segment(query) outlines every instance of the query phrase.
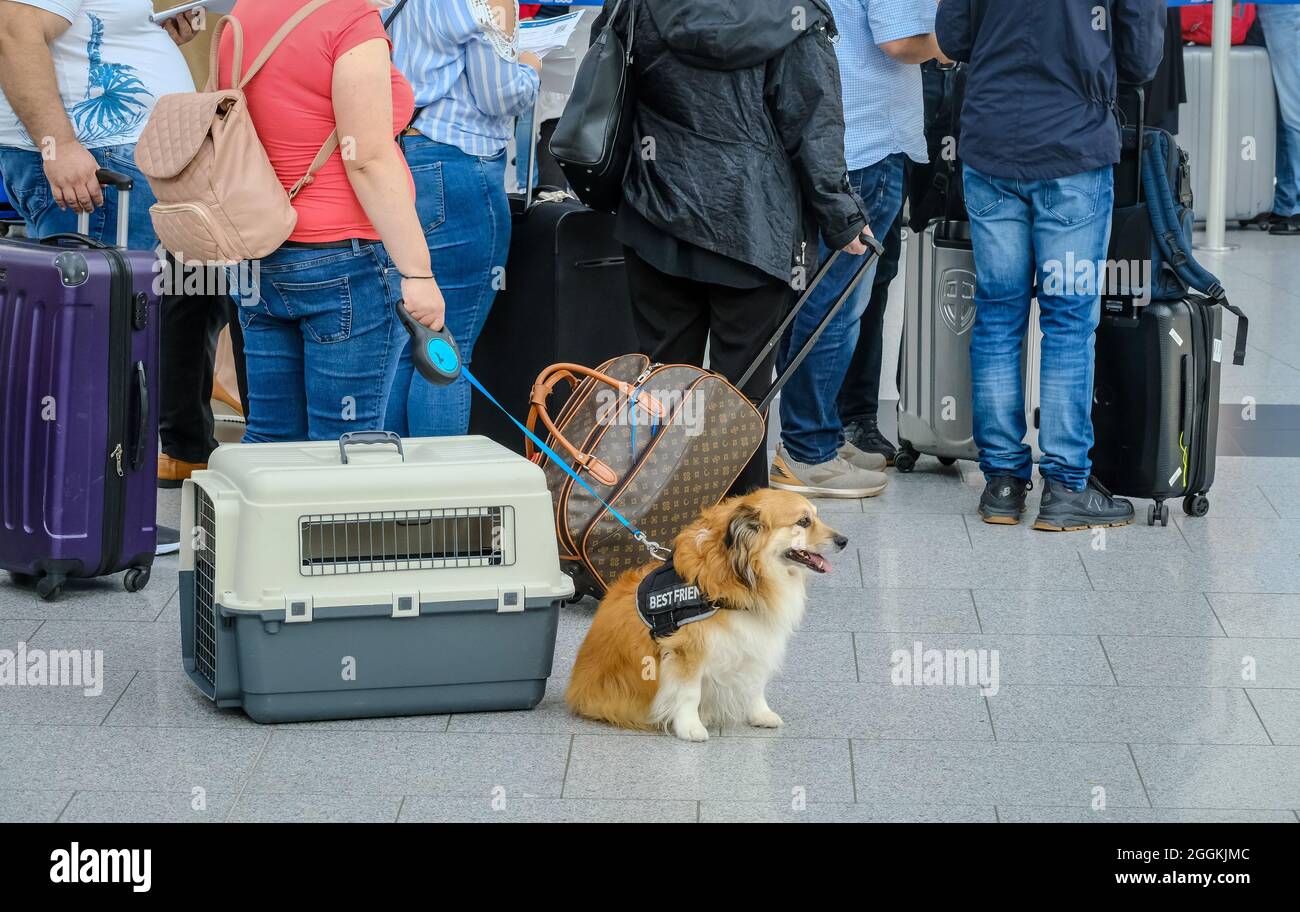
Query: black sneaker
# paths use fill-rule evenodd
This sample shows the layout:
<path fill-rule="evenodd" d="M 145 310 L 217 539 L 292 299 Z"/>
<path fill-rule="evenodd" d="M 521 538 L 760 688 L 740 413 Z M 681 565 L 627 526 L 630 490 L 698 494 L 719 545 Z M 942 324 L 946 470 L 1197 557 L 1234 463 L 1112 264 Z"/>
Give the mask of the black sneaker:
<path fill-rule="evenodd" d="M 1010 476 L 1002 475 L 989 478 L 980 500 L 978 511 L 986 523 L 993 524 L 1015 525 L 1019 523 L 1026 507 L 1026 498 L 1033 485 L 1031 480 Z"/>
<path fill-rule="evenodd" d="M 1300 215 L 1294 215 L 1287 218 L 1281 219 L 1275 222 L 1271 223 L 1268 230 L 1270 235 L 1277 236 L 1300 235 Z"/>
<path fill-rule="evenodd" d="M 1094 478 L 1089 478 L 1084 490 L 1076 492 L 1057 481 L 1045 478 L 1039 514 L 1033 528 L 1044 531 L 1073 531 L 1101 527 L 1126 526 L 1134 521 L 1135 511 L 1131 501 L 1115 497 Z"/>
<path fill-rule="evenodd" d="M 876 453 L 883 457 L 888 465 L 892 465 L 897 451 L 895 445 L 880 432 L 876 416 L 848 421 L 844 428 L 845 439 L 859 450 L 868 453 Z"/>
<path fill-rule="evenodd" d="M 1240 223 L 1242 228 L 1248 230 L 1258 230 L 1266 232 L 1277 225 L 1286 222 L 1286 217 L 1269 211 L 1261 213 L 1249 220 L 1244 220 Z"/>

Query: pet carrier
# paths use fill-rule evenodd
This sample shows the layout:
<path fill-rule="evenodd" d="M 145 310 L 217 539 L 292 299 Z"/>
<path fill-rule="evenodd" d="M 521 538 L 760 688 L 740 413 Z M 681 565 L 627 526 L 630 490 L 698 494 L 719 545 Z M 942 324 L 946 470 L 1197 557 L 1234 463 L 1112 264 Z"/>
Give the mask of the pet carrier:
<path fill-rule="evenodd" d="M 240 707 L 258 722 L 266 722 L 531 708 L 540 701 L 551 669 L 559 605 L 573 594 L 573 584 L 559 567 L 550 494 L 541 468 L 483 437 L 399 440 L 394 434 L 347 434 L 341 441 L 223 446 L 183 487 L 180 613 L 184 667 L 194 683 L 220 707 Z"/>

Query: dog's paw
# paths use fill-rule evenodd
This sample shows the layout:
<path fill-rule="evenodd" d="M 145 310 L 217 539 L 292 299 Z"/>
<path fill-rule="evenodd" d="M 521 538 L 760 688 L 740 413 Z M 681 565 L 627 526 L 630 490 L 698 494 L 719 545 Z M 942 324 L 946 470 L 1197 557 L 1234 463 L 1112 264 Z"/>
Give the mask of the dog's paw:
<path fill-rule="evenodd" d="M 749 717 L 749 723 L 752 727 L 765 728 L 778 728 L 783 726 L 783 720 L 778 714 L 768 708 L 754 713 Z"/>
<path fill-rule="evenodd" d="M 708 729 L 699 720 L 691 722 L 674 723 L 673 728 L 674 735 L 679 739 L 698 742 L 708 741 L 709 737 Z"/>

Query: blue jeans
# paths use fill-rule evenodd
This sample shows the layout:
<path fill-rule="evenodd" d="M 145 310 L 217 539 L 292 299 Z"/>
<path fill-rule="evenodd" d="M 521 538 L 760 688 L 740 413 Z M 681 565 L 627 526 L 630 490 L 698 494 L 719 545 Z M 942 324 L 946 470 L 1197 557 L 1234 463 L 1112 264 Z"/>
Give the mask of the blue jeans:
<path fill-rule="evenodd" d="M 1021 359 L 1033 295 L 1037 292 L 1043 336 L 1040 377 L 1040 474 L 1075 490 L 1082 490 L 1092 469 L 1089 454 L 1094 441 L 1091 416 L 1095 333 L 1100 317 L 1100 283 L 1077 269 L 1079 263 L 1103 264 L 1108 249 L 1114 193 L 1113 170 L 1109 167 L 1054 180 L 1017 180 L 988 177 L 967 165 L 963 176 L 976 263 L 976 315 L 971 341 L 974 434 L 985 476 L 1011 475 L 1028 480 L 1032 473 L 1032 453 L 1027 443 Z"/>
<path fill-rule="evenodd" d="M 1260 4 L 1258 12 L 1268 45 L 1278 100 L 1277 180 L 1273 213 L 1285 216 L 1300 214 L 1300 6 Z"/>
<path fill-rule="evenodd" d="M 0 172 L 13 207 L 25 221 L 29 236 L 35 238 L 76 231 L 77 215 L 70 209 L 61 211 L 56 204 L 44 173 L 41 155 L 37 152 L 9 147 L 0 147 Z M 120 172 L 134 178 L 129 225 L 129 248 L 135 250 L 154 250 L 158 243 L 148 209 L 157 201 L 147 181 L 134 162 L 135 144 L 104 147 L 90 150 L 101 167 Z M 89 236 L 104 243 L 116 243 L 117 190 L 104 188 L 105 205 L 95 210 L 90 217 Z"/>
<path fill-rule="evenodd" d="M 834 459 L 844 439 L 837 399 L 858 342 L 861 321 L 871 297 L 876 266 L 871 268 L 825 331 L 819 341 L 785 387 L 780 398 L 782 443 L 797 462 L 816 465 Z M 883 236 L 896 219 L 902 207 L 903 193 L 904 156 L 896 153 L 871 166 L 849 173 L 849 182 L 865 204 L 870 225 Z M 844 255 L 837 261 L 795 320 L 782 342 L 777 367 L 781 372 L 797 354 L 846 287 L 861 262 L 858 257 Z M 819 246 L 822 261 L 833 254 L 823 243 Z"/>
<path fill-rule="evenodd" d="M 351 248 L 331 249 L 282 248 L 260 261 L 259 296 L 240 300 L 239 316 L 244 335 L 250 406 L 244 442 L 335 440 L 348 431 L 383 430 L 385 411 L 399 354 L 407 334 L 394 310 L 400 298 L 400 277 L 382 244 L 353 241 Z"/>
<path fill-rule="evenodd" d="M 451 145 L 436 143 L 422 136 L 405 138 L 405 155 L 416 182 L 418 210 L 431 256 L 432 269 L 446 303 L 446 322 L 459 347 L 464 363 L 471 364 L 473 349 L 498 290 L 504 286 L 506 260 L 511 234 L 510 204 L 504 187 L 506 152 L 487 158 L 474 157 Z M 409 351 L 403 348 L 387 409 L 386 429 L 407 437 L 463 435 L 468 431 L 472 388 L 463 376 L 450 386 L 434 386 L 415 373 Z"/>

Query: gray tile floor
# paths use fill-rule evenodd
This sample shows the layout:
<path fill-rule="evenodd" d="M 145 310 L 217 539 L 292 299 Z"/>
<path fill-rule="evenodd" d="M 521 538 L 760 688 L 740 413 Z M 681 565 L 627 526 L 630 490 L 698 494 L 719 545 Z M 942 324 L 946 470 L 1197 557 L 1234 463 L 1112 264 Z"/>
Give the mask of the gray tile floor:
<path fill-rule="evenodd" d="M 53 605 L 0 580 L 0 648 L 71 646 L 105 651 L 104 693 L 33 687 L 0 687 L 0 820 L 652 821 L 1298 821 L 1300 797 L 1300 442 L 1290 438 L 1300 399 L 1300 250 L 1294 239 L 1234 234 L 1242 250 L 1206 260 L 1252 317 L 1250 359 L 1244 368 L 1225 367 L 1222 398 L 1235 440 L 1258 428 L 1257 439 L 1221 458 L 1209 516 L 1197 521 L 1176 513 L 1171 526 L 1058 536 L 984 525 L 972 515 L 980 481 L 973 466 L 942 467 L 929 458 L 875 500 L 824 505 L 855 546 L 814 589 L 809 616 L 769 697 L 788 724 L 782 731 L 726 730 L 702 745 L 616 731 L 569 717 L 559 698 L 594 605 L 584 603 L 564 611 L 547 699 L 535 711 L 263 727 L 210 706 L 180 673 L 175 558 L 162 558 L 145 593 L 126 594 L 116 579 L 79 585 Z M 919 643 L 929 649 L 986 650 L 999 656 L 999 690 L 985 697 L 975 686 L 895 686 L 890 657 Z M 164 492 L 159 511 L 175 525 L 177 496 Z M 891 351 L 899 332 L 896 307 L 889 325 Z"/>

